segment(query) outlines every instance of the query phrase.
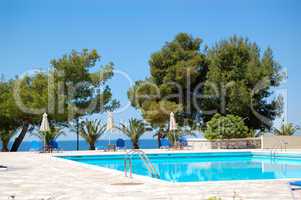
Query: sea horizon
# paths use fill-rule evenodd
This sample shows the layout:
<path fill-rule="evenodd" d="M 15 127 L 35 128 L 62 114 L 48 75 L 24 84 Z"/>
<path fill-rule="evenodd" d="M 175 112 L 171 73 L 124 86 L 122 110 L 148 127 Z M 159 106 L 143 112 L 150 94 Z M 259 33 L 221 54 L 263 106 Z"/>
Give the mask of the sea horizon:
<path fill-rule="evenodd" d="M 60 150 L 69 151 L 77 150 L 77 141 L 75 140 L 57 140 L 58 145 Z M 139 145 L 141 149 L 151 149 L 158 148 L 158 143 L 156 139 L 142 139 L 139 141 Z M 36 149 L 34 148 L 33 147 L 33 141 L 36 145 L 36 142 L 40 142 L 41 147 L 43 142 L 39 140 L 34 139 L 32 140 L 23 141 L 18 151 L 23 152 L 32 151 Z M 106 148 L 109 143 L 114 144 L 116 144 L 116 139 L 112 139 L 111 141 L 107 140 L 98 140 L 96 144 L 96 148 L 98 149 L 102 149 Z M 79 150 L 89 150 L 89 146 L 87 142 L 83 140 L 79 140 Z M 125 139 L 125 146 L 128 150 L 132 148 L 132 144 L 130 140 L 129 139 Z M 10 142 L 9 147 L 10 149 L 13 143 L 14 142 Z M 2 147 L 2 145 L 0 141 L 0 150 Z"/>

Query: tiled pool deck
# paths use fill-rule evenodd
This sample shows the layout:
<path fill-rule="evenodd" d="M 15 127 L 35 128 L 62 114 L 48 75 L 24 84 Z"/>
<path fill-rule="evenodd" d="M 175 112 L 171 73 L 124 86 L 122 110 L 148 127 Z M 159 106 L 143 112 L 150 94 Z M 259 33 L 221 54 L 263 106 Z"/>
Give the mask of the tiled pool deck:
<path fill-rule="evenodd" d="M 135 177 L 131 179 L 124 177 L 122 172 L 74 162 L 53 157 L 54 154 L 44 154 L 26 152 L 22 153 L 0 153 L 0 164 L 6 165 L 10 168 L 6 171 L 0 171 L 0 200 L 14 199 L 17 200 L 29 199 L 60 200 L 70 199 L 87 200 L 103 200 L 132 199 L 136 200 L 147 199 L 169 199 L 167 200 L 176 199 L 203 200 L 213 196 L 221 197 L 224 200 L 242 199 L 245 200 L 286 200 L 293 199 L 292 194 L 288 186 L 288 180 L 252 181 L 205 182 L 201 183 L 172 183 L 160 181 L 146 177 Z M 80 152 L 63 152 L 56 155 L 77 155 L 100 154 L 107 154 L 103 152 L 91 152 L 84 151 Z M 147 153 L 153 153 L 166 152 L 166 150 L 147 150 Z M 294 192 L 295 199 L 301 199 L 301 192 Z M 301 154 L 301 149 L 293 151 Z M 177 151 L 167 151 L 171 153 Z M 119 154 L 125 152 L 116 152 Z"/>

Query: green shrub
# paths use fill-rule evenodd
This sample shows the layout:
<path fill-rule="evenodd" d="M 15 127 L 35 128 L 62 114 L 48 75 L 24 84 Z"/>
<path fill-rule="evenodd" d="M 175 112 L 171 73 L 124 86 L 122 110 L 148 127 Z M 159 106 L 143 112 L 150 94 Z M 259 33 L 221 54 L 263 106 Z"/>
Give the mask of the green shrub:
<path fill-rule="evenodd" d="M 219 114 L 215 114 L 212 119 L 208 122 L 207 121 L 207 125 L 206 129 L 204 133 L 205 138 L 209 140 L 224 139 L 241 138 L 245 138 L 250 136 L 251 135 L 249 130 L 242 119 L 238 116 L 233 115 L 229 115 L 223 116 Z"/>

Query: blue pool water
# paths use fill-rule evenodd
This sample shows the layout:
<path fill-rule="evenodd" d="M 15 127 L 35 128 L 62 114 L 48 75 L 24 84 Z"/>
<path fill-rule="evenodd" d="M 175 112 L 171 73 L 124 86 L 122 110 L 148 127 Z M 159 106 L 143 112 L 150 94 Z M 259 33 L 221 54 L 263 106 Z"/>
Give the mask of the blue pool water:
<path fill-rule="evenodd" d="M 226 152 L 224 153 L 182 153 L 178 154 L 174 153 L 168 154 L 148 154 L 149 159 L 160 174 L 160 179 L 173 182 L 187 182 L 210 181 L 246 180 L 271 179 L 296 178 L 301 178 L 301 155 L 289 154 L 278 155 L 273 159 L 269 153 L 233 152 L 230 153 Z M 124 155 L 107 155 L 105 156 L 68 156 L 63 158 L 70 160 L 117 170 L 124 171 Z M 136 155 L 133 159 L 133 173 L 138 175 L 151 176 L 141 160 Z"/>

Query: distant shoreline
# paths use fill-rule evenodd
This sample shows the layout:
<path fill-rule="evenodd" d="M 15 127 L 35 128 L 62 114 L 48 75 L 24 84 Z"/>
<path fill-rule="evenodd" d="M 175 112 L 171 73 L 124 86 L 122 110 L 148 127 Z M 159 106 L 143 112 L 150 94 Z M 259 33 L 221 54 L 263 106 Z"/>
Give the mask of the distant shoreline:
<path fill-rule="evenodd" d="M 76 140 L 57 140 L 59 147 L 60 148 L 67 151 L 76 150 Z M 144 149 L 151 149 L 158 148 L 158 144 L 156 139 L 141 139 L 139 143 L 140 147 Z M 38 140 L 34 139 L 35 140 L 28 141 L 24 141 L 20 147 L 19 151 L 30 151 L 32 146 L 32 142 L 39 142 L 42 146 L 42 142 Z M 106 147 L 109 143 L 109 140 L 99 140 L 96 145 L 97 148 L 102 148 Z M 83 140 L 80 140 L 79 143 L 80 150 L 88 150 L 89 148 L 88 144 Z M 132 146 L 131 141 L 127 139 L 126 141 L 125 139 L 126 147 L 127 148 L 132 148 Z M 116 143 L 116 139 L 112 139 L 110 143 L 114 144 Z M 0 148 L 2 148 L 2 144 L 0 142 Z M 10 148 L 12 144 L 12 141 L 9 145 Z"/>

